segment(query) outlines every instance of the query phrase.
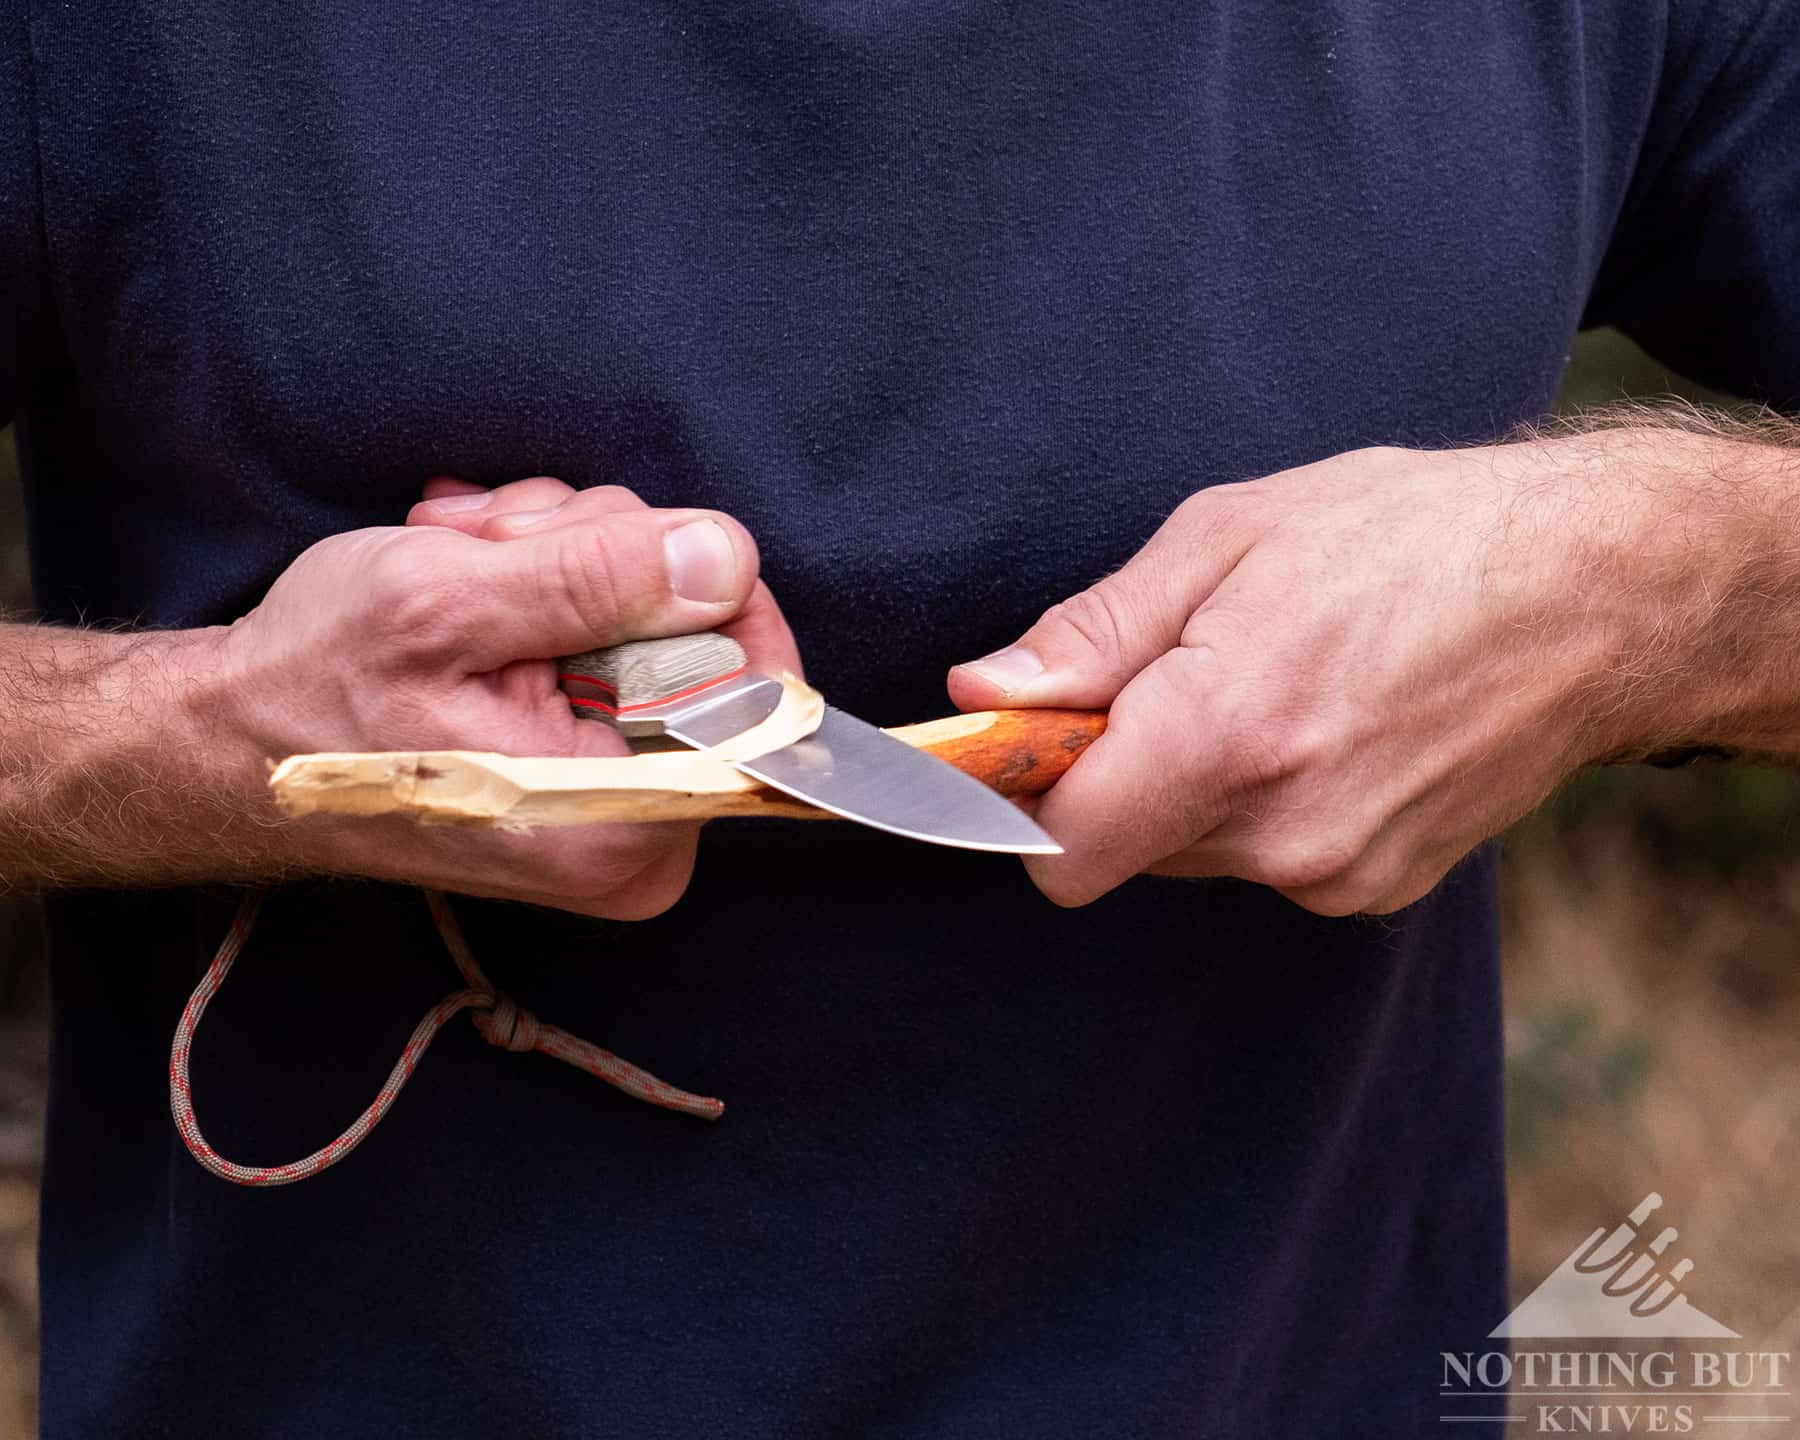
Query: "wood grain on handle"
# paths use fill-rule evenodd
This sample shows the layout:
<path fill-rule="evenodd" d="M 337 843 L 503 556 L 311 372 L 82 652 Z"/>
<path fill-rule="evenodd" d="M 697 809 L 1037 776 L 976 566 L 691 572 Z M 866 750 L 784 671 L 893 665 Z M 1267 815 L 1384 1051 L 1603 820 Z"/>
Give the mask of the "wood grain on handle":
<path fill-rule="evenodd" d="M 670 752 L 611 758 L 516 757 L 463 751 L 301 755 L 284 760 L 269 779 L 277 804 L 289 815 L 320 813 L 360 815 L 407 814 L 424 821 L 523 828 L 609 821 L 695 820 L 756 815 L 814 819 L 836 818 L 759 784 L 705 752 Z M 895 738 L 929 751 L 1012 798 L 1043 794 L 1105 728 L 1104 713 L 1044 709 L 977 712 L 891 730 Z"/>
<path fill-rule="evenodd" d="M 1106 727 L 1105 713 L 1056 709 L 1017 709 L 969 713 L 886 732 L 933 754 L 989 785 L 1001 794 L 1017 799 L 1046 792 Z"/>

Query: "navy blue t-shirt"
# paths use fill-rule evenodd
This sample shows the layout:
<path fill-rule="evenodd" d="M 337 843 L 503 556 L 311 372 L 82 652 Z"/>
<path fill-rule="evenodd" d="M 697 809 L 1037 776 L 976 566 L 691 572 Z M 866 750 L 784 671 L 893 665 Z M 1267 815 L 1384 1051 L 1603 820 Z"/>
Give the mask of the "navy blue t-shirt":
<path fill-rule="evenodd" d="M 751 528 L 814 678 L 838 704 L 883 724 L 942 713 L 945 667 L 1013 639 L 1041 610 L 1125 560 L 1185 494 L 1373 443 L 1482 441 L 1545 411 L 1583 319 L 1623 324 L 1667 361 L 1726 389 L 1800 404 L 1800 6 L 1786 0 L 1577 0 L 1403 5 L 782 0 L 601 5 L 0 1 L 0 413 L 22 424 L 38 602 L 46 618 L 181 627 L 234 619 L 306 545 L 342 529 L 397 522 L 430 474 L 628 484 L 653 504 L 721 507 Z M 453 1025 L 374 1138 L 324 1177 L 273 1192 L 233 1188 L 197 1168 L 169 1124 L 164 1069 L 174 1020 L 232 914 L 228 890 L 64 894 L 53 902 L 54 1060 L 42 1231 L 45 1434 L 1397 1437 L 1438 1432 L 1439 1351 L 1477 1349 L 1506 1310 L 1494 856 L 1486 849 L 1397 917 L 1322 920 L 1253 885 L 1141 879 L 1080 912 L 1053 908 L 1008 858 L 939 852 L 843 826 L 709 826 L 692 890 L 667 916 L 636 925 L 462 901 L 476 954 L 536 1014 L 730 1104 L 718 1127 L 644 1107 L 564 1065 L 500 1052 Z M 417 1016 L 455 982 L 416 893 L 322 881 L 277 890 L 192 1062 L 202 1124 L 232 1159 L 276 1164 L 322 1144 L 367 1103 Z"/>

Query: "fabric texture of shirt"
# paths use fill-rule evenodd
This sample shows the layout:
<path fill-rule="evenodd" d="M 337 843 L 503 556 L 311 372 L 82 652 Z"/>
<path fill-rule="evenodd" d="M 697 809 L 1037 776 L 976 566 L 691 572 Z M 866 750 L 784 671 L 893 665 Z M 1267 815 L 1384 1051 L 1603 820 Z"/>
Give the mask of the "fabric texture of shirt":
<path fill-rule="evenodd" d="M 38 603 L 46 619 L 180 627 L 232 621 L 306 545 L 340 530 L 399 522 L 428 475 L 628 484 L 652 504 L 718 506 L 750 527 L 814 679 L 837 704 L 880 724 L 941 714 L 945 668 L 1015 638 L 1044 608 L 1123 562 L 1186 494 L 1365 445 L 1485 441 L 1546 410 L 1583 319 L 1619 323 L 1699 380 L 1800 405 L 1800 7 L 1785 0 L 1528 0 L 1512 5 L 686 2 L 604 5 L 0 1 L 0 414 L 20 420 Z M 1324 920 L 1246 883 L 1137 880 L 1085 910 L 1056 910 L 1007 858 L 944 853 L 843 826 L 712 825 L 691 891 L 668 915 L 636 925 L 460 901 L 477 956 L 538 1015 L 730 1106 L 717 1127 L 647 1108 L 564 1066 L 494 1050 L 455 1023 L 374 1138 L 324 1177 L 274 1192 L 237 1189 L 203 1174 L 176 1141 L 165 1096 L 169 1035 L 234 906 L 228 890 L 61 894 L 51 906 L 54 1047 L 42 1239 L 44 1435 L 1398 1436 L 1436 1432 L 1442 1351 L 1480 1350 L 1506 1309 L 1495 859 L 1490 846 L 1398 916 Z M 416 893 L 323 881 L 276 892 L 192 1062 L 200 1120 L 226 1156 L 273 1164 L 310 1152 L 367 1104 L 413 1022 L 455 982 Z"/>

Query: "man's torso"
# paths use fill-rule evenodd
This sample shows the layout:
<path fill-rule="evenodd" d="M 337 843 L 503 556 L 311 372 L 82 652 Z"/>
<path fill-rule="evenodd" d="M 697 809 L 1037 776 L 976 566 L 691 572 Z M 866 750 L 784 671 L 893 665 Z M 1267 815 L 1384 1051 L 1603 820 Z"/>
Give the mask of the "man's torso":
<path fill-rule="evenodd" d="M 1013 638 L 1041 609 L 1124 560 L 1185 494 L 1366 444 L 1488 439 L 1547 406 L 1621 199 L 1661 41 L 1563 8 L 786 4 L 625 7 L 79 7 L 31 17 L 47 256 L 59 345 L 24 406 L 40 602 L 49 615 L 179 626 L 231 620 L 305 544 L 339 529 L 398 522 L 428 474 L 628 484 L 652 504 L 717 506 L 749 525 L 815 679 L 837 703 L 884 723 L 940 711 L 944 668 Z M 70 896 L 56 904 L 58 1060 L 45 1212 L 46 1433 L 179 1433 L 202 1395 L 241 1432 L 751 1434 L 1406 1434 L 1431 1423 L 1437 1350 L 1471 1347 L 1500 1315 L 1503 1259 L 1492 855 L 1391 921 L 1321 921 L 1252 886 L 1140 881 L 1083 913 L 1054 911 L 1005 860 L 920 854 L 884 838 L 738 825 L 709 832 L 694 892 L 670 915 L 637 927 L 469 904 L 477 954 L 538 1014 L 731 1105 L 716 1130 L 631 1105 L 583 1077 L 447 1035 L 384 1128 L 342 1168 L 278 1194 L 225 1188 L 180 1152 L 160 1099 L 169 1027 L 230 912 L 222 895 Z M 233 1158 L 280 1162 L 313 1148 L 368 1099 L 410 1023 L 451 980 L 415 896 L 342 884 L 278 896 L 203 1037 L 193 1074 L 203 1124 Z"/>

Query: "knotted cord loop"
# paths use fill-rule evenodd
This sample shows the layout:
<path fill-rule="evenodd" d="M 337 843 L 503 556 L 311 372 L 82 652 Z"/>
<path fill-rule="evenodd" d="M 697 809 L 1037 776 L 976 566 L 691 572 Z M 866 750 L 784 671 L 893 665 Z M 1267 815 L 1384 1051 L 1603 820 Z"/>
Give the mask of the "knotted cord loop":
<path fill-rule="evenodd" d="M 487 1012 L 478 1011 L 471 1016 L 474 1025 L 488 1043 L 514 1053 L 528 1052 L 538 1046 L 542 1026 L 532 1011 L 520 1008 L 505 992 L 496 992 L 494 1008 Z"/>
<path fill-rule="evenodd" d="M 176 1029 L 170 1056 L 170 1101 L 176 1129 L 193 1157 L 212 1174 L 240 1184 L 267 1188 L 309 1178 L 341 1160 L 367 1136 L 391 1108 L 431 1042 L 447 1022 L 463 1009 L 471 1010 L 474 1026 L 488 1043 L 514 1053 L 537 1050 L 590 1073 L 639 1100 L 711 1121 L 723 1115 L 723 1103 L 675 1088 L 612 1054 L 542 1021 L 494 987 L 475 960 L 442 892 L 425 892 L 439 935 L 468 987 L 447 996 L 420 1021 L 370 1106 L 338 1137 L 302 1160 L 275 1167 L 243 1166 L 222 1158 L 202 1136 L 195 1115 L 188 1075 L 192 1045 L 205 1010 L 223 984 L 246 941 L 264 897 L 253 891 L 242 903 L 217 953 L 188 1001 Z"/>

